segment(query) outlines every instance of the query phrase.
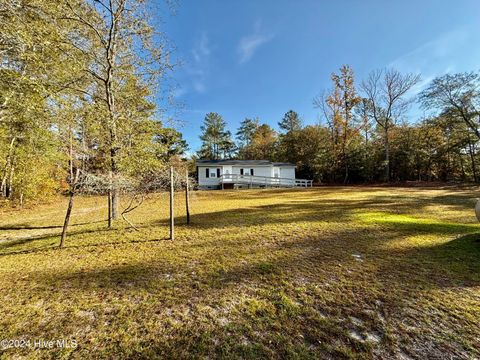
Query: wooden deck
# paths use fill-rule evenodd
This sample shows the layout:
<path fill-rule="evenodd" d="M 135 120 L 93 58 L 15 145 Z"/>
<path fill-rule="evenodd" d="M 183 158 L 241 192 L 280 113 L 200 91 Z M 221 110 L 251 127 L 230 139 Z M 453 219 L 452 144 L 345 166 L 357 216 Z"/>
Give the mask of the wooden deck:
<path fill-rule="evenodd" d="M 313 187 L 313 180 L 301 179 L 296 179 L 273 177 L 259 176 L 251 175 L 229 174 L 224 174 L 220 176 L 220 184 L 222 185 L 222 189 L 228 187 L 244 186 L 253 187 Z"/>

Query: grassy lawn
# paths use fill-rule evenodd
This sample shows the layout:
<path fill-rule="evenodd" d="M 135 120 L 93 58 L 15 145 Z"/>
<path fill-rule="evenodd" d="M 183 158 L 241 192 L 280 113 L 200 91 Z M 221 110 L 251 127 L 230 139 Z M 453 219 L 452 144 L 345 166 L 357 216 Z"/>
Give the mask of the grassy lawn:
<path fill-rule="evenodd" d="M 3 349 L 0 356 L 36 358 L 249 358 L 480 358 L 480 229 L 473 210 L 477 193 L 472 189 L 360 188 L 334 187 L 304 190 L 260 190 L 197 192 L 192 194 L 192 224 L 186 227 L 181 193 L 177 196 L 177 215 L 176 242 L 168 241 L 168 201 L 165 193 L 151 199 L 128 217 L 141 228 L 138 233 L 119 221 L 114 230 L 106 230 L 106 200 L 99 198 L 79 198 L 73 213 L 73 222 L 65 249 L 55 249 L 66 206 L 66 199 L 31 209 L 0 212 L 0 339 L 76 339 L 78 348 L 30 349 Z"/>

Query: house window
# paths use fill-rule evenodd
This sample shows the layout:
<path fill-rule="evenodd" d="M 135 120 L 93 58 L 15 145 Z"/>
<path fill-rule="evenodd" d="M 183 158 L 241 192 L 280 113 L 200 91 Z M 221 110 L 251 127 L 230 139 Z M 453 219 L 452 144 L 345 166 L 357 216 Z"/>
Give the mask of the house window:
<path fill-rule="evenodd" d="M 209 169 L 210 174 L 210 178 L 216 178 L 217 176 L 217 169 L 213 168 L 214 169 Z"/>
<path fill-rule="evenodd" d="M 252 169 L 254 168 L 250 169 L 250 175 L 253 176 L 254 176 L 254 169 Z"/>

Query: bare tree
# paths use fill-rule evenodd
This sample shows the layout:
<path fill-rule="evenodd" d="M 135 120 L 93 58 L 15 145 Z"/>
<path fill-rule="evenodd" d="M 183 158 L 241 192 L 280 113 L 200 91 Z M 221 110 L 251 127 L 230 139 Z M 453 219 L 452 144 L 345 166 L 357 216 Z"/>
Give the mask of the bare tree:
<path fill-rule="evenodd" d="M 450 116 L 453 116 L 464 121 L 465 123 L 478 139 L 480 139 L 480 74 L 475 72 L 468 72 L 470 73 L 449 74 L 436 78 L 429 85 L 420 95 L 420 100 L 424 108 L 429 109 L 436 109 L 443 113 L 448 112 Z"/>
<path fill-rule="evenodd" d="M 412 100 L 407 98 L 407 94 L 420 80 L 420 75 L 416 74 L 403 74 L 393 69 L 386 70 L 384 69 L 372 72 L 365 81 L 362 82 L 361 87 L 365 96 L 370 103 L 370 115 L 383 131 L 384 138 L 385 160 L 385 180 L 390 182 L 390 149 L 389 138 L 391 128 L 396 125 L 399 120 L 406 112 Z"/>

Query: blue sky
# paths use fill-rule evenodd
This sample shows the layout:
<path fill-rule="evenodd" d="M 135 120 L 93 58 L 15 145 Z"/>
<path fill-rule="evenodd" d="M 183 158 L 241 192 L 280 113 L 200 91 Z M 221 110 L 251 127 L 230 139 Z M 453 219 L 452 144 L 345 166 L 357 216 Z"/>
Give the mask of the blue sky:
<path fill-rule="evenodd" d="M 222 114 L 233 134 L 244 117 L 258 117 L 275 128 L 285 112 L 292 109 L 298 112 L 306 124 L 319 123 L 319 112 L 312 106 L 312 99 L 324 90 L 330 88 L 330 74 L 344 64 L 348 64 L 354 69 L 358 83 L 372 70 L 385 67 L 393 67 L 404 72 L 417 72 L 422 74 L 422 81 L 414 91 L 418 91 L 434 77 L 445 73 L 480 69 L 480 0 L 390 0 L 222 0 L 179 0 L 175 16 L 162 16 L 162 28 L 176 47 L 174 58 L 184 64 L 175 70 L 173 77 L 177 85 L 174 98 L 185 106 L 178 116 L 181 122 L 174 127 L 183 133 L 190 146 L 190 153 L 199 149 L 200 126 L 206 113 L 212 111 Z M 421 116 L 420 111 L 413 109 L 412 117 Z"/>

